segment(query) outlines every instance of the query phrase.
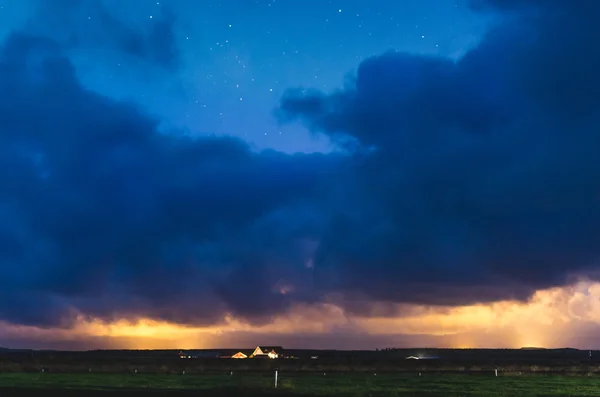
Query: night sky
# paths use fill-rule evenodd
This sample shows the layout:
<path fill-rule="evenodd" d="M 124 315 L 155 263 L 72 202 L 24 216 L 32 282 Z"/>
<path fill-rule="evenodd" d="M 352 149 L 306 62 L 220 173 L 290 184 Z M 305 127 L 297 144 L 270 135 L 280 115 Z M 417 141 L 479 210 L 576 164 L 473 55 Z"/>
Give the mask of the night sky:
<path fill-rule="evenodd" d="M 519 347 L 523 346 L 600 348 L 600 49 L 600 2 L 596 0 L 56 0 L 0 0 L 0 346 L 44 348 L 161 348 L 250 347 L 260 344 L 321 348 L 442 347 Z"/>

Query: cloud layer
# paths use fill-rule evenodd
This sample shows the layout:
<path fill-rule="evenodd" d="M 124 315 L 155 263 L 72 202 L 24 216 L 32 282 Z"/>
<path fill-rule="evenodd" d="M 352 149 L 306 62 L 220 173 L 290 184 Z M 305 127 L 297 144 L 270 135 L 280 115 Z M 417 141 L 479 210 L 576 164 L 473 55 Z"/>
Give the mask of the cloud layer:
<path fill-rule="evenodd" d="M 176 42 L 176 17 L 169 9 L 163 7 L 158 14 L 134 22 L 121 19 L 111 10 L 111 1 L 71 0 L 58 0 L 51 3 L 38 0 L 35 15 L 26 26 L 28 33 L 52 39 L 65 50 L 78 50 L 95 51 L 100 54 L 112 53 L 117 54 L 124 61 L 128 59 L 137 60 L 145 64 L 172 72 L 176 70 L 181 64 L 180 54 Z"/>
<path fill-rule="evenodd" d="M 597 157 L 600 87 L 598 54 L 590 50 L 599 34 L 588 14 L 599 15 L 597 3 L 580 2 L 581 6 L 566 5 L 559 12 L 540 1 L 491 2 L 487 5 L 521 12 L 490 32 L 478 47 L 456 62 L 393 52 L 362 62 L 354 80 L 334 94 L 289 92 L 283 100 L 279 114 L 284 121 L 300 119 L 312 129 L 369 152 L 345 176 L 352 184 L 328 235 L 322 241 L 318 260 L 319 268 L 335 277 L 322 277 L 332 288 L 363 293 L 374 299 L 420 303 L 461 304 L 510 298 L 525 299 L 538 289 L 567 284 L 580 274 L 593 275 L 597 264 L 600 214 L 599 193 L 600 162 Z"/>
<path fill-rule="evenodd" d="M 107 16 L 112 34 L 104 36 L 68 32 L 63 35 L 13 33 L 1 47 L 0 64 L 0 317 L 8 323 L 47 327 L 71 327 L 86 317 L 111 321 L 127 318 L 144 318 L 184 324 L 216 324 L 232 317 L 260 326 L 300 305 L 330 304 L 354 315 L 407 316 L 410 311 L 404 304 L 454 306 L 513 299 L 526 300 L 538 290 L 570 284 L 582 277 L 597 279 L 600 230 L 600 161 L 599 157 L 600 54 L 592 50 L 600 38 L 592 16 L 600 15 L 599 3 L 582 1 L 575 3 L 516 0 L 479 2 L 480 9 L 505 13 L 505 21 L 489 33 L 479 46 L 457 61 L 392 52 L 364 61 L 353 79 L 333 94 L 292 90 L 285 95 L 277 112 L 282 121 L 300 120 L 316 132 L 332 136 L 344 150 L 336 154 L 288 155 L 272 151 L 255 152 L 238 138 L 192 137 L 177 131 L 158 132 L 158 122 L 131 103 L 118 102 L 83 88 L 68 55 L 69 45 L 107 46 L 168 69 L 177 67 L 176 47 L 131 31 Z M 155 28 L 170 29 L 170 18 Z"/>
<path fill-rule="evenodd" d="M 503 301 L 491 304 L 462 306 L 449 308 L 429 307 L 421 305 L 403 305 L 401 317 L 387 317 L 384 311 L 367 316 L 353 315 L 336 305 L 295 305 L 287 312 L 274 317 L 271 322 L 260 325 L 251 325 L 230 316 L 221 324 L 200 326 L 182 326 L 158 320 L 143 319 L 136 321 L 120 320 L 108 323 L 96 319 L 78 318 L 73 328 L 67 329 L 0 324 L 0 344 L 26 348 L 59 348 L 66 349 L 119 348 L 148 349 L 250 347 L 269 341 L 282 346 L 322 349 L 371 349 L 394 346 L 399 347 L 422 347 L 429 346 L 459 348 L 519 348 L 525 346 L 588 348 L 598 346 L 598 333 L 600 322 L 600 283 L 581 282 L 573 286 L 537 291 L 527 304 Z"/>
<path fill-rule="evenodd" d="M 227 309 L 259 317 L 284 308 L 287 298 L 280 293 L 272 294 L 277 274 L 294 271 L 290 268 L 269 272 L 278 263 L 269 263 L 268 256 L 281 260 L 293 249 L 294 230 L 285 230 L 285 211 L 301 216 L 301 203 L 317 194 L 321 174 L 337 161 L 319 154 L 289 156 L 274 152 L 253 153 L 243 142 L 232 138 L 192 138 L 178 133 L 162 134 L 156 131 L 157 123 L 131 105 L 102 97 L 81 87 L 69 62 L 51 41 L 15 34 L 6 43 L 0 55 L 0 85 L 6 94 L 0 104 L 2 155 L 2 227 L 3 297 L 0 309 L 2 317 L 19 323 L 52 325 L 63 320 L 70 308 L 99 317 L 147 315 L 183 322 L 213 320 Z M 231 286 L 250 281 L 255 289 L 252 299 L 243 299 L 247 292 Z M 302 227 L 301 220 L 295 222 L 295 229 Z"/>

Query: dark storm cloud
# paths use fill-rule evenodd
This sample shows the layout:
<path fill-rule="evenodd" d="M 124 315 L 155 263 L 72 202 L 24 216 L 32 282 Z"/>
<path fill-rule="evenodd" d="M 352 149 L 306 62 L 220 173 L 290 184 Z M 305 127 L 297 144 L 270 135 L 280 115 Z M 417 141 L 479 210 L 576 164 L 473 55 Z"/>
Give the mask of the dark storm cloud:
<path fill-rule="evenodd" d="M 303 242 L 314 224 L 303 208 L 306 198 L 318 195 L 320 175 L 337 160 L 321 155 L 286 155 L 275 152 L 254 153 L 238 139 L 209 137 L 195 139 L 178 133 L 161 134 L 156 131 L 157 123 L 130 104 L 120 103 L 85 90 L 76 78 L 74 69 L 53 41 L 17 34 L 10 37 L 0 52 L 0 154 L 2 164 L 0 210 L 3 215 L 0 232 L 5 238 L 1 247 L 0 316 L 11 321 L 30 324 L 68 324 L 75 309 L 105 318 L 142 315 L 183 322 L 214 321 L 226 311 L 258 319 L 286 308 L 290 299 L 274 288 L 303 267 Z M 285 256 L 293 251 L 296 262 Z M 249 298 L 247 287 L 253 288 Z"/>
<path fill-rule="evenodd" d="M 107 2 L 92 0 L 58 0 L 50 2 L 41 0 L 38 4 L 38 8 L 27 28 L 30 33 L 39 34 L 52 39 L 69 49 L 101 50 L 112 51 L 119 55 L 123 54 L 167 70 L 172 71 L 180 66 L 180 55 L 176 42 L 176 34 L 175 30 L 176 18 L 169 8 L 161 7 L 151 19 L 149 15 L 140 15 L 137 21 L 123 20 L 111 10 L 110 6 Z M 122 58 L 118 58 L 118 62 L 122 62 Z"/>
<path fill-rule="evenodd" d="M 594 50 L 600 36 L 595 26 L 598 7 L 586 2 L 587 8 L 555 2 L 562 12 L 538 2 L 522 0 L 509 3 L 487 2 L 488 9 L 517 11 L 517 18 L 493 30 L 478 47 L 456 61 L 392 52 L 361 63 L 356 78 L 334 94 L 290 92 L 283 98 L 279 115 L 287 120 L 301 119 L 315 130 L 331 136 L 350 150 L 350 155 L 287 155 L 272 151 L 256 153 L 239 139 L 210 137 L 195 138 L 176 132 L 158 133 L 156 121 L 131 104 L 114 101 L 83 88 L 64 50 L 73 45 L 115 48 L 170 68 L 171 50 L 146 50 L 147 30 L 142 37 L 115 22 L 104 37 L 44 29 L 34 35 L 12 34 L 0 53 L 0 318 L 17 323 L 68 326 L 76 313 L 107 319 L 142 316 L 184 323 L 213 323 L 229 312 L 253 322 L 264 322 L 298 302 L 333 300 L 356 312 L 368 312 L 372 300 L 407 303 L 460 304 L 529 296 L 535 289 L 564 284 L 578 274 L 597 274 L 600 209 L 600 137 L 597 132 L 600 125 L 600 53 Z"/>
<path fill-rule="evenodd" d="M 323 238 L 314 266 L 319 287 L 389 301 L 446 304 L 470 303 L 507 298 L 527 298 L 535 289 L 565 284 L 576 274 L 585 274 L 597 265 L 600 253 L 600 158 L 597 154 L 600 147 L 600 52 L 595 50 L 600 36 L 596 21 L 600 14 L 600 2 L 495 1 L 487 2 L 487 10 L 518 11 L 507 22 L 492 30 L 477 47 L 457 62 L 394 52 L 367 60 L 360 65 L 355 80 L 334 94 L 288 92 L 283 99 L 278 113 L 284 121 L 300 119 L 313 129 L 341 140 L 355 140 L 370 153 L 339 180 L 352 181 L 353 191 L 335 210 L 328 236 Z"/>

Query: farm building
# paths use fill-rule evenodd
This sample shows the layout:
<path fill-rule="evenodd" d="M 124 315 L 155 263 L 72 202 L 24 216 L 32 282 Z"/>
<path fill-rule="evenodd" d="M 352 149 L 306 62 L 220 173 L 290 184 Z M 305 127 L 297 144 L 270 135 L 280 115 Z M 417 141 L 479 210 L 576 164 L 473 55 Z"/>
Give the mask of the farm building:
<path fill-rule="evenodd" d="M 252 358 L 267 358 L 274 359 L 282 357 L 283 352 L 283 348 L 280 346 L 258 346 L 250 356 Z"/>

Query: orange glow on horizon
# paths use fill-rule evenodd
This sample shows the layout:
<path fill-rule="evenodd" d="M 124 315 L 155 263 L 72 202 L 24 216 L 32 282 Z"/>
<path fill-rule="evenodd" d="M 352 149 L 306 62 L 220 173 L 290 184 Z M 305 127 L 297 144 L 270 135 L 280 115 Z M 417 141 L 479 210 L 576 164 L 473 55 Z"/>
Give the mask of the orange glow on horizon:
<path fill-rule="evenodd" d="M 398 315 L 391 317 L 379 316 L 375 317 L 355 316 L 345 313 L 343 309 L 333 304 L 298 305 L 289 312 L 274 318 L 271 323 L 255 327 L 228 315 L 222 324 L 207 326 L 184 326 L 150 319 L 128 320 L 124 319 L 109 323 L 81 316 L 72 329 L 48 329 L 4 323 L 0 323 L 0 336 L 3 340 L 26 339 L 48 341 L 80 341 L 82 346 L 88 341 L 94 341 L 94 346 L 143 349 L 148 348 L 199 348 L 224 347 L 222 340 L 235 341 L 238 335 L 248 336 L 258 341 L 279 336 L 307 335 L 326 338 L 335 344 L 335 332 L 381 337 L 382 345 L 387 346 L 386 340 L 399 336 L 414 336 L 418 342 L 431 346 L 467 348 L 472 347 L 577 347 L 592 343 L 590 327 L 600 327 L 600 283 L 581 282 L 572 286 L 539 291 L 526 303 L 506 301 L 448 308 L 416 306 L 398 306 Z"/>

